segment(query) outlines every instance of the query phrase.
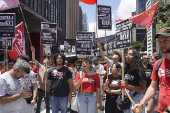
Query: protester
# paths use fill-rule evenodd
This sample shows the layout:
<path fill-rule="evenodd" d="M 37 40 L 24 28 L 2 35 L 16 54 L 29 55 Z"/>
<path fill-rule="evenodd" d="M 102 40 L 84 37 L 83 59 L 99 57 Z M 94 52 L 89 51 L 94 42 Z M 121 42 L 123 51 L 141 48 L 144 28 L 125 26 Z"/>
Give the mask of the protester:
<path fill-rule="evenodd" d="M 105 91 L 106 95 L 105 109 L 105 113 L 123 113 L 123 110 L 119 110 L 117 107 L 117 105 L 116 101 L 121 90 L 120 88 L 121 88 L 119 83 L 122 77 L 122 76 L 118 74 L 121 70 L 121 65 L 116 63 L 115 63 L 111 65 L 110 72 L 112 74 L 108 75 L 108 80 L 106 75 L 103 79 L 103 91 Z"/>
<path fill-rule="evenodd" d="M 75 82 L 76 75 L 77 73 L 77 69 L 72 61 L 70 64 L 71 69 L 72 67 L 73 72 L 72 77 L 73 81 L 73 85 Z"/>
<path fill-rule="evenodd" d="M 96 72 L 99 76 L 100 80 L 100 91 L 101 89 L 100 94 L 100 101 L 99 99 L 100 106 L 100 110 L 104 110 L 104 107 L 102 106 L 103 94 L 102 85 L 103 87 L 103 78 L 106 74 L 106 70 L 105 72 L 103 65 L 99 64 L 99 58 L 98 57 L 94 57 L 93 56 L 92 61 L 94 64 L 94 66 L 93 67 Z"/>
<path fill-rule="evenodd" d="M 125 80 L 122 80 L 121 83 L 125 83 L 126 85 L 126 89 L 129 90 L 129 93 L 131 97 L 134 102 L 135 103 L 139 103 L 143 96 L 143 94 L 146 90 L 146 76 L 144 71 L 142 67 L 142 63 L 140 59 L 140 57 L 138 53 L 135 49 L 131 49 L 124 55 L 126 56 L 125 65 Z M 131 113 L 133 112 L 129 109 L 125 110 L 125 113 Z M 141 112 L 141 113 L 145 113 L 145 110 L 144 110 L 142 111 Z"/>
<path fill-rule="evenodd" d="M 148 55 L 144 55 L 146 56 L 143 56 L 142 60 L 143 62 L 143 66 L 146 76 L 146 90 L 148 88 L 151 82 L 151 81 L 150 77 L 152 73 L 153 67 L 150 63 L 150 57 Z"/>
<path fill-rule="evenodd" d="M 157 113 L 163 113 L 164 111 L 167 107 L 170 108 L 170 98 L 169 100 L 170 94 L 170 86 L 169 88 L 170 80 L 170 61 L 170 27 L 167 27 L 160 29 L 156 35 L 155 34 L 154 38 L 158 38 L 158 41 L 161 52 L 165 54 L 165 57 L 163 57 L 163 60 L 159 68 L 158 72 L 156 72 L 156 70 L 157 64 L 162 60 L 159 60 L 154 63 L 153 70 L 151 77 L 152 81 L 150 86 L 149 87 L 142 100 L 138 103 L 132 107 L 132 109 L 135 113 L 139 113 L 141 112 L 143 108 L 155 94 L 157 90 L 157 84 L 159 81 L 159 99 L 157 109 Z"/>
<path fill-rule="evenodd" d="M 23 98 L 30 98 L 32 95 L 29 89 L 24 89 L 23 91 L 22 86 L 20 81 L 20 77 L 21 78 L 25 77 L 23 76 L 30 73 L 30 70 L 29 65 L 26 61 L 22 60 L 19 60 L 21 61 L 17 61 L 14 65 L 13 68 L 0 76 L 0 113 L 22 113 L 22 108 Z"/>
<path fill-rule="evenodd" d="M 33 96 L 30 98 L 23 99 L 22 110 L 23 113 L 34 113 L 34 106 L 36 103 L 36 99 L 38 91 L 37 83 L 35 75 L 36 74 L 32 71 L 30 71 L 30 73 L 26 75 L 22 78 L 21 79 L 22 85 L 24 89 L 28 89 L 31 90 Z M 29 62 L 29 57 L 26 55 L 18 55 L 17 57 L 17 61 L 21 60 L 25 60 L 25 61 Z"/>
<path fill-rule="evenodd" d="M 36 67 L 34 62 L 32 61 L 30 61 L 29 64 L 32 69 L 32 70 L 37 76 L 38 71 L 37 67 Z"/>
<path fill-rule="evenodd" d="M 78 72 L 76 76 L 75 85 L 74 83 L 75 89 L 79 89 L 79 94 L 78 92 L 77 99 L 78 103 L 79 113 L 96 113 L 97 108 L 95 108 L 101 106 L 99 105 L 100 93 L 100 81 L 99 77 L 97 73 L 93 71 L 91 71 L 92 67 L 92 61 L 90 59 L 86 58 L 83 61 L 82 65 L 82 69 L 83 71 Z"/>
<path fill-rule="evenodd" d="M 43 78 L 45 73 L 46 67 L 46 63 L 47 65 L 47 70 L 49 70 L 51 66 L 51 59 L 50 61 L 49 57 L 45 58 L 43 61 L 43 65 L 42 65 L 36 60 L 35 59 L 35 50 L 33 46 L 31 46 L 32 56 L 32 60 L 35 64 L 35 66 L 36 66 L 38 70 L 37 77 L 37 81 L 38 91 L 37 100 L 37 104 L 36 113 L 40 113 L 40 109 L 42 100 L 44 97 L 46 108 L 46 113 L 50 113 L 50 103 L 49 94 L 50 86 L 50 82 L 46 84 L 46 98 L 45 95 L 45 83 L 43 82 Z"/>
<path fill-rule="evenodd" d="M 71 102 L 72 96 L 73 87 L 72 74 L 70 70 L 66 67 L 65 68 L 64 63 L 66 58 L 65 55 L 56 53 L 54 56 L 54 61 L 55 67 L 50 68 L 47 73 L 47 70 L 45 75 L 47 74 L 47 79 L 44 75 L 44 82 L 46 78 L 47 84 L 50 80 L 51 81 L 50 94 L 50 102 L 52 109 L 52 113 L 58 113 L 60 107 L 61 113 L 67 113 L 67 109 L 68 99 L 70 103 Z"/>
<path fill-rule="evenodd" d="M 106 57 L 103 51 L 100 43 L 97 43 L 98 48 L 99 48 L 102 59 L 104 59 L 107 63 L 108 61 L 109 66 L 114 63 L 118 63 L 122 65 L 121 61 L 122 63 L 122 56 L 121 51 L 117 50 L 114 50 L 112 60 L 113 58 L 113 61 Z"/>
<path fill-rule="evenodd" d="M 153 112 L 155 108 L 158 104 L 159 90 L 157 90 L 156 93 L 153 98 L 152 97 L 148 103 L 147 107 L 147 111 L 145 112 L 149 113 L 153 113 Z M 157 53 L 155 53 L 152 55 L 151 62 L 153 66 L 154 64 L 154 63 L 158 60 L 162 58 L 162 55 Z M 158 89 L 159 89 L 159 88 L 158 87 Z"/>
<path fill-rule="evenodd" d="M 9 59 L 8 62 L 8 70 L 11 70 L 16 62 L 17 61 L 13 59 Z M 1 74 L 5 73 L 7 69 L 7 66 L 6 68 L 1 70 Z"/>

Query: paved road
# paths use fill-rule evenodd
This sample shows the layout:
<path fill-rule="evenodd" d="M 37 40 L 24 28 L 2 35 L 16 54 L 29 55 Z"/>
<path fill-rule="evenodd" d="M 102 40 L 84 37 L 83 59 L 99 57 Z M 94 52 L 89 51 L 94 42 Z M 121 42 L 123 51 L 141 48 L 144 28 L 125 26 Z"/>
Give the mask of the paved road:
<path fill-rule="evenodd" d="M 46 113 L 45 104 L 44 100 L 43 99 L 41 106 L 41 113 Z M 101 109 L 98 109 L 98 113 L 104 113 L 106 112 L 99 110 Z M 103 98 L 103 107 L 105 104 L 104 105 L 105 102 L 105 95 Z M 68 107 L 69 109 L 69 105 L 68 103 Z M 52 113 L 52 111 L 49 112 Z M 68 113 L 70 113 L 69 110 Z M 60 111 L 59 113 L 61 113 Z M 73 96 L 74 98 L 74 95 Z M 36 109 L 36 106 L 35 107 Z"/>

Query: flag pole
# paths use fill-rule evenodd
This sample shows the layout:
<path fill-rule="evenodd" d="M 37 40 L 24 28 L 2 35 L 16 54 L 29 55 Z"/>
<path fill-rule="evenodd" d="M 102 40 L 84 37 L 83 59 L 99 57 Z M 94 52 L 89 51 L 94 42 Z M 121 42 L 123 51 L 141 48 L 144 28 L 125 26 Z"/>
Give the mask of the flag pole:
<path fill-rule="evenodd" d="M 6 50 L 4 50 L 4 70 L 6 67 L 5 66 L 6 54 Z"/>
<path fill-rule="evenodd" d="M 145 35 L 142 45 L 141 45 L 139 53 L 140 53 L 141 50 L 145 40 L 147 36 L 147 34 L 149 30 L 150 29 L 148 29 Z"/>
<path fill-rule="evenodd" d="M 30 44 L 32 47 L 32 43 L 30 37 L 30 36 L 26 22 L 22 9 L 20 4 L 19 3 L 19 7 L 23 18 L 25 27 L 26 27 L 27 33 L 29 38 Z"/>
<path fill-rule="evenodd" d="M 46 71 L 47 69 L 47 63 L 48 59 L 47 61 L 48 50 L 48 46 L 47 44 L 47 49 L 46 62 Z M 45 80 L 45 98 L 46 96 L 46 78 Z"/>
<path fill-rule="evenodd" d="M 7 49 L 7 37 L 6 39 L 6 62 L 8 62 L 8 58 Z M 6 64 L 7 70 L 8 72 L 8 64 Z"/>

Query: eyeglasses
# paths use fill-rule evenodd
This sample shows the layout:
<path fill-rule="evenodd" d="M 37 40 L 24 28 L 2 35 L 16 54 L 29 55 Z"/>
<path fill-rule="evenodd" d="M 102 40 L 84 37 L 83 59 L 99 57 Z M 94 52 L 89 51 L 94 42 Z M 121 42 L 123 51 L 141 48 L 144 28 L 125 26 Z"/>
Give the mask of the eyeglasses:
<path fill-rule="evenodd" d="M 56 58 L 59 59 L 63 59 L 61 58 Z"/>
<path fill-rule="evenodd" d="M 125 54 L 125 56 L 129 56 L 132 57 L 134 55 L 132 54 Z"/>

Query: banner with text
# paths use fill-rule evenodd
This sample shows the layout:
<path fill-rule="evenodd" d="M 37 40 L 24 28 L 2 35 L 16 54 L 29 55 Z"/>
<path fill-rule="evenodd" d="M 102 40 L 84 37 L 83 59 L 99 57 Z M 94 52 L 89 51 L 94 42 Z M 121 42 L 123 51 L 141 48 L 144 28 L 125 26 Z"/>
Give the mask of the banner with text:
<path fill-rule="evenodd" d="M 128 18 L 127 20 L 125 20 L 121 22 L 116 24 L 116 47 L 117 49 L 124 48 L 129 48 L 131 45 L 130 30 L 130 22 Z"/>
<path fill-rule="evenodd" d="M 15 20 L 15 13 L 0 13 L 0 38 L 15 38 L 15 23 L 16 25 Z"/>
<path fill-rule="evenodd" d="M 42 45 L 46 44 L 51 45 L 56 45 L 57 43 L 57 24 L 55 23 L 51 23 L 41 22 L 41 43 Z"/>
<path fill-rule="evenodd" d="M 0 38 L 0 50 L 6 50 L 6 38 Z M 7 42 L 7 50 L 12 50 L 13 49 L 12 42 L 12 37 L 10 40 L 8 37 Z"/>
<path fill-rule="evenodd" d="M 111 6 L 98 5 L 97 7 L 98 9 L 98 29 L 101 30 L 112 30 L 112 21 L 111 10 Z"/>

